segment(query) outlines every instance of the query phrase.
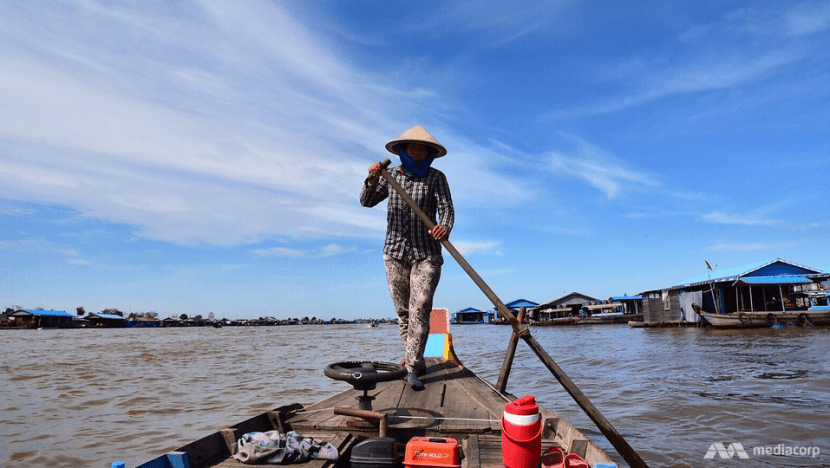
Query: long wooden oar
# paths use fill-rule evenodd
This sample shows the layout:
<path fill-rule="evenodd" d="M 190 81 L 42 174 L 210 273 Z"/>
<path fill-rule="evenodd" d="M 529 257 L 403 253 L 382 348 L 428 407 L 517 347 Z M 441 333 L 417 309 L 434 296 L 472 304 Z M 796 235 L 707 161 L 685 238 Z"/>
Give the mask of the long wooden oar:
<path fill-rule="evenodd" d="M 612 425 L 590 401 L 531 335 L 529 329 L 521 324 L 472 267 L 447 239 L 440 242 L 494 305 L 501 316 L 510 323 L 516 335 L 524 340 L 576 402 L 596 425 L 627 463 L 634 468 L 647 468 L 647 464 L 642 459 Z M 436 225 L 420 208 L 397 181 L 389 173 L 386 169 L 392 162 L 387 158 L 381 165 L 380 175 L 393 187 L 412 210 L 427 226 L 431 231 Z"/>

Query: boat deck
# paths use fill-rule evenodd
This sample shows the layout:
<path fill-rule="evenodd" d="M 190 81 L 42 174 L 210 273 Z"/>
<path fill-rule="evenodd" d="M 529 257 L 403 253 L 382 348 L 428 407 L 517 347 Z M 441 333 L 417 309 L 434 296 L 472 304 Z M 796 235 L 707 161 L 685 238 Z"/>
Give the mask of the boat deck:
<path fill-rule="evenodd" d="M 504 395 L 466 368 L 441 358 L 427 358 L 427 374 L 420 378 L 426 389 L 417 393 L 402 381 L 380 382 L 367 394 L 373 397 L 372 412 L 387 415 L 387 435 L 398 440 L 399 460 L 403 459 L 406 442 L 413 437 L 456 438 L 461 449 L 461 468 L 495 468 L 503 466 L 501 447 L 501 417 L 505 404 L 516 397 Z M 294 405 L 278 408 L 183 447 L 178 451 L 187 453 L 191 467 L 240 467 L 245 465 L 230 456 L 235 443 L 243 434 L 254 431 L 278 430 L 282 433 L 292 430 L 316 440 L 329 442 L 337 448 L 341 456 L 339 461 L 314 460 L 303 464 L 291 464 L 298 468 L 347 468 L 351 448 L 360 441 L 379 435 L 379 428 L 352 416 L 335 414 L 335 408 L 358 409 L 357 396 L 364 394 L 352 389 L 346 382 L 332 383 L 343 386 L 346 390 L 310 406 Z M 542 449 L 555 445 L 568 452 L 577 453 L 592 465 L 596 462 L 611 462 L 610 458 L 569 423 L 547 409 L 540 407 L 543 422 Z"/>

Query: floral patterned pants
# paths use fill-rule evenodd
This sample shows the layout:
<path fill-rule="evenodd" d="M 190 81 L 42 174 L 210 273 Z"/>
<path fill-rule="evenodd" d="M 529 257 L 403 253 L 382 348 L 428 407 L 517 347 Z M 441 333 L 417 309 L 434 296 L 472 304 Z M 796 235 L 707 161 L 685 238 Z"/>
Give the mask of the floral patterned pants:
<path fill-rule="evenodd" d="M 387 278 L 393 303 L 398 317 L 400 333 L 405 345 L 405 364 L 408 372 L 417 372 L 419 368 L 424 366 L 424 352 L 429 333 L 430 314 L 433 306 L 433 297 L 440 279 L 441 267 L 443 263 L 443 258 L 439 256 L 430 257 L 418 261 L 400 260 L 384 255 Z"/>

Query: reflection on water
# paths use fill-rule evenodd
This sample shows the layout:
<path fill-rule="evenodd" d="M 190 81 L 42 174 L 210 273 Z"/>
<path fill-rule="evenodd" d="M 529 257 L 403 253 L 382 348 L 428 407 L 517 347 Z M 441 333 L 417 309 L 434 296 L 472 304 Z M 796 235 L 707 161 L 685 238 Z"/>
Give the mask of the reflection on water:
<path fill-rule="evenodd" d="M 321 370 L 330 362 L 346 360 L 401 361 L 402 347 L 395 326 L 327 325 L 255 328 L 246 328 L 1 331 L 0 377 L 0 466 L 108 466 L 111 461 L 124 460 L 129 467 L 275 406 L 296 402 L 312 403 L 349 386 L 326 379 Z M 543 327 L 531 329 L 534 337 L 651 466 L 719 466 L 740 461 L 703 458 L 712 443 L 739 443 L 748 448 L 779 445 L 820 447 L 820 457 L 754 456 L 742 466 L 830 466 L 830 437 L 828 433 L 830 382 L 826 352 L 830 343 L 830 329 L 800 329 L 733 331 L 690 329 L 634 329 L 624 326 Z M 623 464 L 613 449 L 528 347 L 520 342 L 507 389 L 518 396 L 529 394 L 573 423 Z M 462 362 L 481 376 L 495 383 L 512 329 L 505 326 L 473 325 L 453 327 L 454 344 Z"/>

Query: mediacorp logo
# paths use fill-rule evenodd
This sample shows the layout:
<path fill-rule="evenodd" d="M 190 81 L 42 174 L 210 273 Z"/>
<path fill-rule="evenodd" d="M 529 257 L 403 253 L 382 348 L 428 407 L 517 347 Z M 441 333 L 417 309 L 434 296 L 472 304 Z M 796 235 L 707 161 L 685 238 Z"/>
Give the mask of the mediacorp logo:
<path fill-rule="evenodd" d="M 721 443 L 712 443 L 703 459 L 713 459 L 717 454 L 723 459 L 730 459 L 736 455 L 741 459 L 746 459 L 750 458 L 744 449 L 741 443 L 732 443 L 727 446 Z"/>
<path fill-rule="evenodd" d="M 751 452 L 753 456 L 775 456 L 808 457 L 815 458 L 819 456 L 821 452 L 820 448 L 816 446 L 787 446 L 782 444 L 771 446 L 763 446 L 753 447 Z M 744 448 L 741 443 L 732 443 L 725 445 L 722 443 L 713 443 L 709 447 L 703 459 L 712 459 L 718 456 L 722 459 L 731 459 L 736 456 L 740 459 L 748 459 L 751 457 Z"/>

